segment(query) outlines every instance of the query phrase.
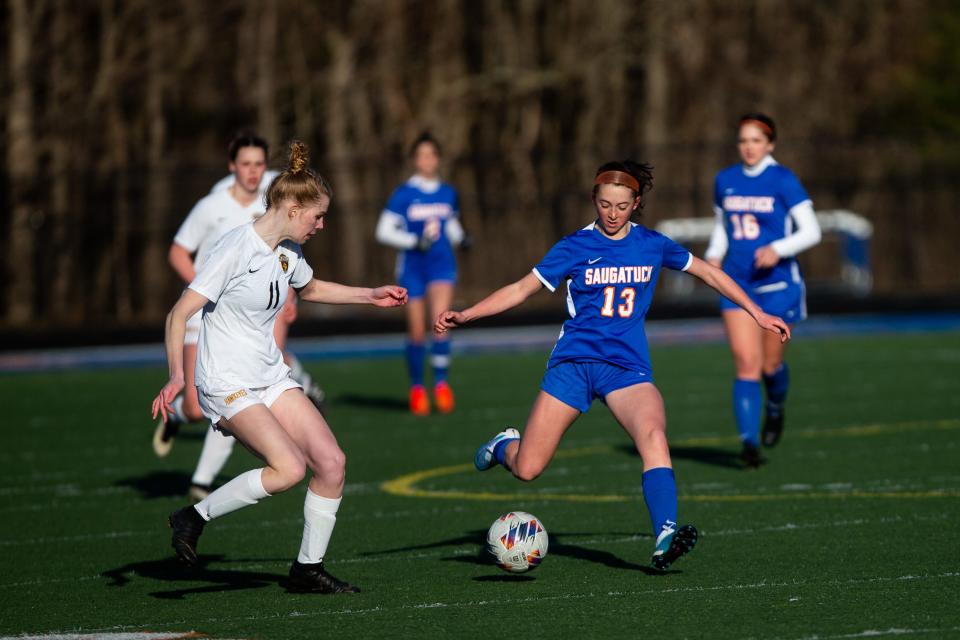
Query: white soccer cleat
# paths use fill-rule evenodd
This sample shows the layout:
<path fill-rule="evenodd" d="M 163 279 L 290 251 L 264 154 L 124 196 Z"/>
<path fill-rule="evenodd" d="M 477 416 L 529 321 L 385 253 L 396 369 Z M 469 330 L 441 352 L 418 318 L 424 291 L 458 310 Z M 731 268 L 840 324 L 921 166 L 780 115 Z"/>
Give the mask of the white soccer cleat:
<path fill-rule="evenodd" d="M 509 428 L 499 433 L 486 443 L 481 446 L 477 451 L 474 458 L 474 463 L 477 470 L 482 471 L 486 470 L 497 464 L 494 458 L 494 450 L 498 444 L 505 440 L 519 439 L 520 435 L 518 430 L 514 428 Z"/>
<path fill-rule="evenodd" d="M 152 446 L 156 456 L 160 458 L 166 457 L 170 452 L 175 438 L 180 428 L 180 422 L 173 413 L 169 413 L 166 422 L 161 418 L 158 422 L 153 435 L 152 442 Z"/>

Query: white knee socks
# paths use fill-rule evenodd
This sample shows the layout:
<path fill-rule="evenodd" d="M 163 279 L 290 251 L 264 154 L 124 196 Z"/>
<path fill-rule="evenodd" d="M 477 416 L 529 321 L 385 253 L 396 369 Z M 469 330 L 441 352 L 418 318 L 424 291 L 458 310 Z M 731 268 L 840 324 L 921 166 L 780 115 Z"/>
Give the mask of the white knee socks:
<path fill-rule="evenodd" d="M 331 499 L 314 494 L 308 487 L 304 505 L 304 531 L 298 561 L 303 564 L 314 564 L 322 561 L 327 549 L 336 521 L 336 514 L 342 498 Z"/>
<path fill-rule="evenodd" d="M 190 419 L 186 416 L 184 408 L 184 400 L 183 395 L 177 395 L 171 404 L 175 418 L 182 423 L 189 423 Z"/>
<path fill-rule="evenodd" d="M 243 473 L 213 492 L 206 498 L 195 505 L 196 510 L 204 519 L 208 521 L 253 504 L 270 495 L 263 487 L 261 476 L 263 469 L 256 469 Z"/>
<path fill-rule="evenodd" d="M 216 430 L 211 425 L 207 431 L 202 449 L 192 481 L 193 484 L 206 487 L 212 485 L 217 475 L 221 470 L 230 456 L 235 441 L 233 437 Z"/>

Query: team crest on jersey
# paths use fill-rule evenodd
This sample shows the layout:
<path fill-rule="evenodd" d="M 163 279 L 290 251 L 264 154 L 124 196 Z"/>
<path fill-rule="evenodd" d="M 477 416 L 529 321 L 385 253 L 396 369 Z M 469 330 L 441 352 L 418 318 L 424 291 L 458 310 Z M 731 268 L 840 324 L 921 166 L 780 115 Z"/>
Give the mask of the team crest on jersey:
<path fill-rule="evenodd" d="M 279 258 L 279 262 L 283 272 L 286 273 L 288 269 L 289 265 L 289 261 L 288 257 L 284 254 L 280 254 Z"/>

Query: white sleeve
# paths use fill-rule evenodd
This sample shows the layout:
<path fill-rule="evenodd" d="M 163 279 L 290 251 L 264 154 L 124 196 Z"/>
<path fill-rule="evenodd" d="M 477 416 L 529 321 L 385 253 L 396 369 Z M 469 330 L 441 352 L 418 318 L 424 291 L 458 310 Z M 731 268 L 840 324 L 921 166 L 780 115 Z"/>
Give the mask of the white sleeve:
<path fill-rule="evenodd" d="M 227 189 L 231 187 L 235 184 L 235 176 L 232 172 L 230 174 L 221 179 L 214 184 L 209 193 L 215 193 Z"/>
<path fill-rule="evenodd" d="M 209 232 L 209 216 L 207 215 L 208 207 L 206 206 L 205 199 L 201 199 L 193 208 L 188 215 L 179 228 L 174 238 L 173 242 L 182 247 L 191 253 L 195 253 L 199 246 Z"/>
<path fill-rule="evenodd" d="M 447 220 L 445 227 L 445 233 L 446 237 L 452 246 L 457 247 L 463 242 L 465 235 L 464 230 L 458 218 L 454 217 Z"/>
<path fill-rule="evenodd" d="M 417 235 L 406 230 L 406 223 L 404 218 L 400 214 L 384 209 L 381 214 L 377 226 L 375 235 L 378 242 L 398 249 L 405 250 L 412 249 L 417 246 L 418 239 Z"/>
<path fill-rule="evenodd" d="M 216 303 L 232 279 L 241 273 L 238 269 L 238 253 L 234 247 L 218 242 L 213 251 L 203 260 L 194 279 L 188 286 L 211 302 Z"/>
<path fill-rule="evenodd" d="M 729 243 L 724 223 L 724 211 L 719 207 L 714 206 L 715 218 L 715 224 L 711 234 L 708 246 L 705 255 L 705 259 L 710 260 L 722 260 L 727 252 Z"/>
<path fill-rule="evenodd" d="M 291 275 L 290 284 L 293 288 L 300 289 L 306 286 L 313 278 L 314 273 L 312 269 L 301 254 Z"/>
<path fill-rule="evenodd" d="M 772 243 L 771 246 L 780 257 L 792 257 L 816 245 L 821 239 L 821 231 L 811 200 L 805 200 L 791 208 L 789 212 L 796 225 L 796 230 L 788 236 Z"/>

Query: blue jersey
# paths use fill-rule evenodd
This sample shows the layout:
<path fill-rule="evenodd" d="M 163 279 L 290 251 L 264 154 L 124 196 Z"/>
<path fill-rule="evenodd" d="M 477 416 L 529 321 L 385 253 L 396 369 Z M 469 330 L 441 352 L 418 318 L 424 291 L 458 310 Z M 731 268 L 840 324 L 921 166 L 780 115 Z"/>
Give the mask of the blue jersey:
<path fill-rule="evenodd" d="M 417 268 L 429 267 L 435 265 L 447 270 L 455 263 L 453 251 L 446 235 L 446 223 L 459 215 L 458 197 L 454 188 L 446 183 L 436 183 L 436 187 L 431 189 L 426 181 L 415 176 L 394 190 L 388 201 L 385 209 L 404 218 L 407 231 L 419 237 L 425 235 L 436 241 L 428 251 L 412 249 L 400 252 L 401 273 L 406 265 Z"/>
<path fill-rule="evenodd" d="M 565 361 L 585 361 L 604 362 L 652 376 L 644 323 L 659 275 L 663 267 L 679 270 L 687 270 L 694 259 L 690 252 L 662 234 L 632 222 L 627 236 L 619 240 L 610 239 L 597 229 L 594 223 L 564 238 L 554 245 L 533 272 L 551 292 L 565 281 L 568 289 L 567 304 L 570 319 L 566 321 L 548 363 L 550 367 Z"/>
<path fill-rule="evenodd" d="M 723 212 L 724 222 L 729 244 L 723 264 L 723 270 L 745 287 L 754 287 L 799 281 L 799 269 L 795 258 L 784 258 L 772 268 L 758 269 L 754 267 L 755 250 L 790 235 L 793 225 L 789 210 L 810 198 L 795 175 L 787 168 L 772 162 L 756 176 L 747 176 L 741 163 L 722 170 L 716 177 L 714 192 L 715 207 Z"/>

